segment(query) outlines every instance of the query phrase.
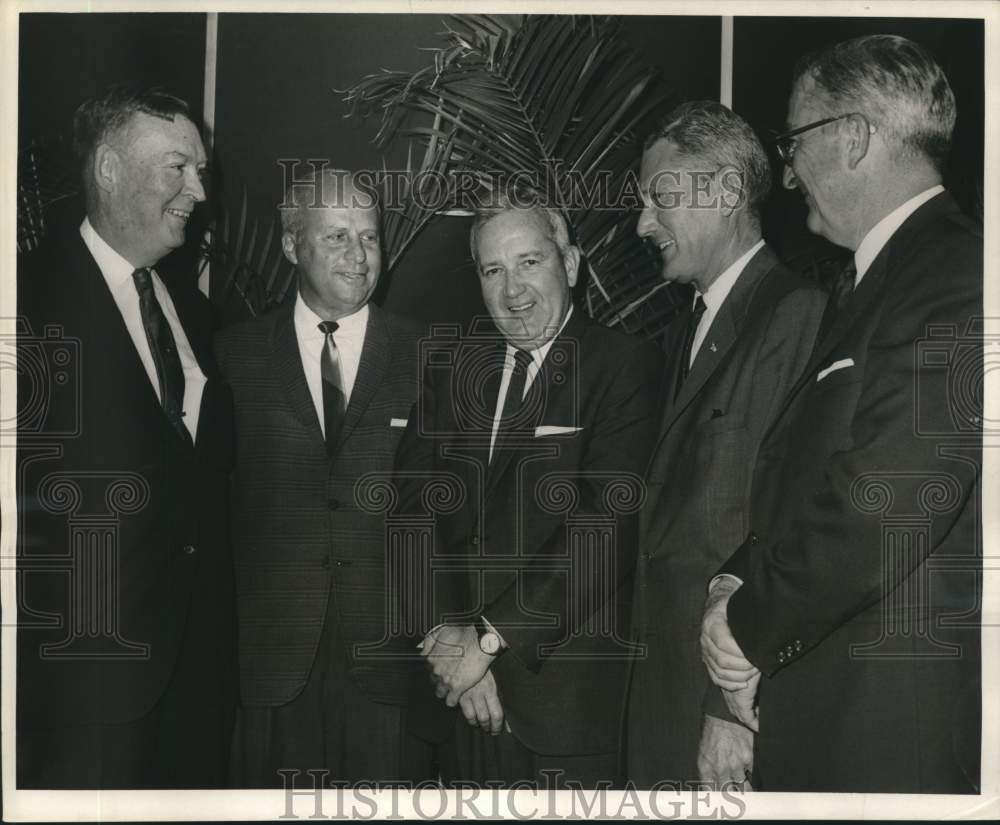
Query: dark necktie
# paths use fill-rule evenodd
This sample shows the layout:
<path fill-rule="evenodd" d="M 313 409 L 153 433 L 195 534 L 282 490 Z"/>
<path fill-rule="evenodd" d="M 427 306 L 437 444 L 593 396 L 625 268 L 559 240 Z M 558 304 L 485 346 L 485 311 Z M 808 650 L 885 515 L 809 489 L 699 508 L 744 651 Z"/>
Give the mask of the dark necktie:
<path fill-rule="evenodd" d="M 847 304 L 853 294 L 857 272 L 854 256 L 851 256 L 849 261 L 838 275 L 832 286 L 831 293 L 821 321 L 817 340 L 821 340 L 827 333 L 837 317 Z"/>
<path fill-rule="evenodd" d="M 515 362 L 511 375 L 506 394 L 493 452 L 493 459 L 497 456 L 503 443 L 509 440 L 511 435 L 520 429 L 524 429 L 524 422 L 521 415 L 528 367 L 531 361 L 531 356 L 529 352 L 515 348 Z"/>
<path fill-rule="evenodd" d="M 678 376 L 677 391 L 679 392 L 690 371 L 691 355 L 694 341 L 699 323 L 706 309 L 705 303 L 701 295 L 698 295 L 693 308 L 687 320 L 687 326 L 685 332 L 684 343 L 681 356 L 681 362 Z"/>
<path fill-rule="evenodd" d="M 325 343 L 321 358 L 321 366 L 325 437 L 328 455 L 334 452 L 346 409 L 346 395 L 340 361 L 339 351 L 334 340 L 334 334 L 340 326 L 334 321 L 324 321 L 317 326 L 325 335 Z"/>
<path fill-rule="evenodd" d="M 141 267 L 133 272 L 134 283 L 138 292 L 141 316 L 157 374 L 161 405 L 168 419 L 183 440 L 191 444 L 191 436 L 183 421 L 183 402 L 185 383 L 183 370 L 173 334 L 154 292 L 151 269 Z"/>

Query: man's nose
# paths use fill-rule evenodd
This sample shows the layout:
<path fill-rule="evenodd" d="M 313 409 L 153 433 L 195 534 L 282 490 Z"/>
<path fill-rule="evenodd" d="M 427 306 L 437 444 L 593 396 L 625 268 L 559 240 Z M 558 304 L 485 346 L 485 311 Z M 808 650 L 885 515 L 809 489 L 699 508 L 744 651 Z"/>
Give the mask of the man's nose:
<path fill-rule="evenodd" d="M 366 262 L 366 253 L 363 245 L 360 236 L 356 235 L 350 238 L 348 246 L 347 253 L 351 260 L 361 263 Z"/>
<path fill-rule="evenodd" d="M 189 169 L 186 174 L 185 194 L 192 198 L 194 202 L 199 203 L 206 200 L 206 195 L 203 182 L 197 170 Z"/>
<path fill-rule="evenodd" d="M 785 164 L 783 168 L 782 179 L 783 186 L 788 189 L 793 189 L 797 188 L 797 179 L 790 164 Z"/>
<path fill-rule="evenodd" d="M 645 205 L 640 214 L 637 224 L 636 230 L 639 237 L 644 238 L 651 234 L 652 230 L 652 226 L 655 222 L 652 206 Z"/>
<path fill-rule="evenodd" d="M 515 275 L 509 273 L 505 276 L 504 285 L 504 294 L 508 297 L 515 297 L 523 291 L 524 286 L 520 279 Z"/>

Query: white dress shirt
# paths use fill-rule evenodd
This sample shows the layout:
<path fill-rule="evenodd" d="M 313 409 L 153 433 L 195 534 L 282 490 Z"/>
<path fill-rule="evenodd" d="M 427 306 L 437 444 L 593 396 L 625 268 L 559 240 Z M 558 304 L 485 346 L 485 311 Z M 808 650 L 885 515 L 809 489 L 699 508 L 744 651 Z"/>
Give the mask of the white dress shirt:
<path fill-rule="evenodd" d="M 926 202 L 944 190 L 943 185 L 935 185 L 906 201 L 878 222 L 864 237 L 854 255 L 857 272 L 855 279 L 855 289 L 859 285 L 868 268 L 895 232 L 910 215 Z"/>
<path fill-rule="evenodd" d="M 325 424 L 322 387 L 321 359 L 326 337 L 318 325 L 325 320 L 316 314 L 305 302 L 299 292 L 294 309 L 294 323 L 300 356 L 306 380 L 314 405 L 321 430 L 325 436 Z M 370 312 L 367 304 L 355 313 L 338 319 L 338 330 L 332 334 L 337 347 L 345 397 L 345 409 L 350 399 L 357 375 Z"/>
<path fill-rule="evenodd" d="M 735 261 L 714 280 L 705 292 L 701 295 L 706 307 L 697 327 L 692 345 L 688 368 L 692 365 L 714 319 L 745 267 L 754 256 L 764 245 L 765 240 L 761 239 Z"/>
<path fill-rule="evenodd" d="M 506 349 L 505 361 L 493 421 L 490 444 L 489 460 L 492 461 L 493 453 L 508 389 L 515 364 L 515 347 L 508 342 Z M 522 399 L 525 397 L 535 377 L 540 370 L 546 356 L 555 340 L 565 327 L 573 312 L 573 306 L 571 305 L 556 335 L 540 347 L 529 352 L 532 359 L 527 368 Z"/>
<path fill-rule="evenodd" d="M 129 334 L 157 397 L 162 403 L 155 363 L 142 320 L 139 295 L 132 275 L 136 268 L 111 247 L 94 229 L 86 217 L 80 227 L 82 239 L 99 267 L 124 321 Z M 196 437 L 201 401 L 207 380 L 200 368 L 168 292 L 155 270 L 150 267 L 154 292 L 173 335 L 184 375 L 183 422 L 194 442 Z"/>

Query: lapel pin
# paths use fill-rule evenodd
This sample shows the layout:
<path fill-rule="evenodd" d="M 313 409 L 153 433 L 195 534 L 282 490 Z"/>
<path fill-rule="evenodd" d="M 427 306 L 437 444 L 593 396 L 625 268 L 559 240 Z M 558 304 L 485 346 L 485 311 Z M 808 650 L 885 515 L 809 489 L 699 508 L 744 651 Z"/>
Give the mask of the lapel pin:
<path fill-rule="evenodd" d="M 714 353 L 717 352 L 717 346 L 715 342 L 714 341 L 710 343 L 709 347 L 710 351 Z"/>

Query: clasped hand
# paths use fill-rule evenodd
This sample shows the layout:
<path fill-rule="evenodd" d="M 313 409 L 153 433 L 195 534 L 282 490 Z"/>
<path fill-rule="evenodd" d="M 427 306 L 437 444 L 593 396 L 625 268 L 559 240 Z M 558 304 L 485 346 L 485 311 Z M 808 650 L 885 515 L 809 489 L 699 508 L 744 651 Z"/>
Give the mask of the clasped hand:
<path fill-rule="evenodd" d="M 713 683 L 723 689 L 725 699 L 731 713 L 752 730 L 757 731 L 759 723 L 754 701 L 760 678 L 760 671 L 747 660 L 731 632 L 727 618 L 727 607 L 729 599 L 740 585 L 724 578 L 714 586 L 707 599 L 700 638 L 702 657 Z"/>
<path fill-rule="evenodd" d="M 459 704 L 467 721 L 495 734 L 499 732 L 504 717 L 495 682 L 489 668 L 495 657 L 483 652 L 479 646 L 478 635 L 472 625 L 442 625 L 429 632 L 422 642 L 421 654 L 429 666 L 437 697 L 444 699 L 449 708 Z"/>

